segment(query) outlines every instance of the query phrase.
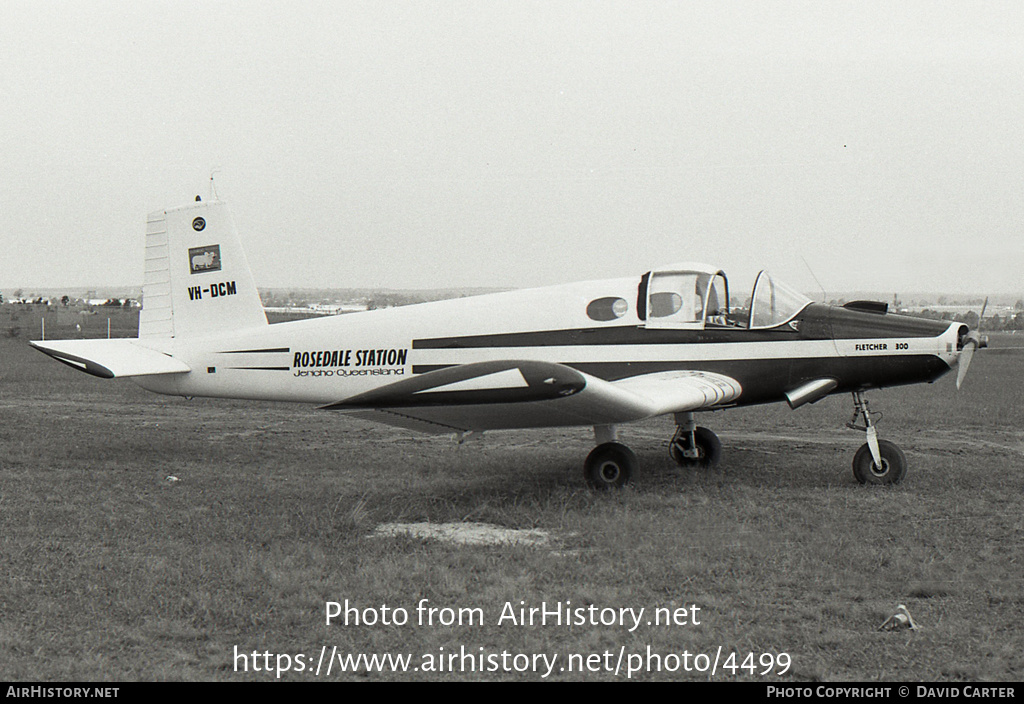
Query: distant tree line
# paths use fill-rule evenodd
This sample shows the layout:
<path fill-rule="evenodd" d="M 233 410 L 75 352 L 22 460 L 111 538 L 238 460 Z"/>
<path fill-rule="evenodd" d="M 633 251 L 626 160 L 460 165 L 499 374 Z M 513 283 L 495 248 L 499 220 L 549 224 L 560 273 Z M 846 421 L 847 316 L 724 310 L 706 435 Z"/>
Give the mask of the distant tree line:
<path fill-rule="evenodd" d="M 982 326 L 984 331 L 1007 331 L 1024 330 L 1024 302 L 1018 300 L 1013 314 L 997 315 L 986 315 Z M 926 309 L 912 314 L 916 317 L 965 323 L 973 329 L 978 327 L 979 319 L 979 312 L 969 311 L 965 313 L 954 313 L 947 311 L 942 312 Z"/>
<path fill-rule="evenodd" d="M 115 298 L 105 299 L 102 303 L 90 304 L 86 301 L 80 299 L 76 300 L 72 300 L 69 296 L 64 295 L 59 298 L 47 298 L 40 296 L 29 298 L 17 296 L 8 300 L 0 292 L 0 303 L 55 306 L 59 305 L 67 307 L 73 304 L 77 306 L 85 305 L 89 307 L 99 306 L 104 307 L 118 307 L 126 309 L 130 308 L 136 304 L 136 300 L 129 298 L 121 299 Z"/>

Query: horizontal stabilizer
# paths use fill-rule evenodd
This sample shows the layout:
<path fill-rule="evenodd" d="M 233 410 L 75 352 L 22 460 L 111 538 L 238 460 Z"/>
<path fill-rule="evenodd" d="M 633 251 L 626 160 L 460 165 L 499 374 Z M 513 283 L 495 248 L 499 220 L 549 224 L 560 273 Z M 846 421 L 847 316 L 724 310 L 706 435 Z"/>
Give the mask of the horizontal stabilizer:
<path fill-rule="evenodd" d="M 191 371 L 189 366 L 165 353 L 144 346 L 132 339 L 106 339 L 95 340 L 84 339 L 80 340 L 30 341 L 32 346 L 57 360 L 84 372 L 103 378 L 183 373 Z"/>

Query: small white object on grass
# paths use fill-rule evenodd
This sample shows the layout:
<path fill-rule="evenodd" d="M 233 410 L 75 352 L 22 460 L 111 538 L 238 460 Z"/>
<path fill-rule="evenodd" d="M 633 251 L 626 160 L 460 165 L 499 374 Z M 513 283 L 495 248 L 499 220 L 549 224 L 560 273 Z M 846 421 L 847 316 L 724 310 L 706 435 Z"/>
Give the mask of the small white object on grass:
<path fill-rule="evenodd" d="M 905 605 L 901 604 L 897 608 L 897 612 L 888 618 L 878 629 L 887 631 L 905 628 L 917 631 L 918 627 L 911 616 Z"/>
<path fill-rule="evenodd" d="M 179 478 L 173 475 L 170 475 L 166 476 L 165 480 L 170 483 L 174 483 L 180 481 Z"/>

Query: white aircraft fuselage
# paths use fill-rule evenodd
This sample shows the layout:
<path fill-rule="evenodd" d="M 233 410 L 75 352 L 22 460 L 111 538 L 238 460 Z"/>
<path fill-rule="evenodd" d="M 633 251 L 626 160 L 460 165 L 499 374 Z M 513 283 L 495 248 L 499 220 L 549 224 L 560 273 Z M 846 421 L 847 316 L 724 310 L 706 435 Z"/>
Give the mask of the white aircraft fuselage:
<path fill-rule="evenodd" d="M 138 339 L 38 341 L 31 344 L 62 362 L 101 377 L 126 376 L 150 391 L 174 395 L 303 402 L 414 430 L 445 433 L 553 426 L 593 425 L 598 445 L 585 464 L 588 481 L 597 488 L 622 486 L 637 462 L 631 451 L 616 440 L 619 424 L 661 415 L 673 415 L 679 427 L 669 452 L 683 466 L 715 464 L 721 447 L 714 434 L 694 423 L 694 412 L 783 401 L 795 408 L 835 393 L 852 392 L 868 438 L 853 466 L 860 482 L 891 483 L 903 478 L 906 457 L 890 442 L 878 440 L 863 390 L 932 381 L 959 365 L 957 386 L 982 338 L 965 325 L 890 314 L 884 304 L 862 301 L 835 307 L 814 302 L 761 272 L 745 308 L 732 307 L 726 274 L 707 264 L 674 264 L 635 276 L 470 297 L 269 325 L 230 215 L 223 203 L 200 203 L 151 215 L 147 223 L 144 298 Z"/>
<path fill-rule="evenodd" d="M 725 374 L 738 380 L 744 391 L 728 405 L 745 405 L 785 400 L 786 391 L 818 378 L 833 377 L 840 381 L 833 393 L 936 380 L 956 364 L 962 325 L 811 304 L 781 329 L 753 330 L 724 326 L 692 330 L 645 329 L 633 305 L 625 316 L 600 325 L 585 315 L 588 302 L 602 297 L 636 301 L 640 276 L 462 298 L 269 325 L 261 328 L 202 338 L 143 342 L 190 365 L 190 374 L 132 377 L 146 389 L 163 394 L 335 404 L 390 384 L 444 368 L 473 363 L 517 359 L 543 361 L 564 365 L 608 381 L 671 370 L 699 370 Z M 830 322 L 833 334 L 826 337 L 825 327 Z"/>

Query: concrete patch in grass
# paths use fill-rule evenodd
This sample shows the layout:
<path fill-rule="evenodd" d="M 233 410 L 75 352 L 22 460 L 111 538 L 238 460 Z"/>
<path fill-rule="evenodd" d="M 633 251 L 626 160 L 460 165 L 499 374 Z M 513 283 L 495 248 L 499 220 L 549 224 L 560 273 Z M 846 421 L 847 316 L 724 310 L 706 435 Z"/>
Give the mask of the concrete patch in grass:
<path fill-rule="evenodd" d="M 374 531 L 373 537 L 386 537 L 405 536 L 423 539 L 430 539 L 467 545 L 508 545 L 547 546 L 550 542 L 550 535 L 545 531 L 538 529 L 512 529 L 484 523 L 470 522 L 435 523 L 424 522 L 411 524 L 399 523 L 380 524 Z"/>

